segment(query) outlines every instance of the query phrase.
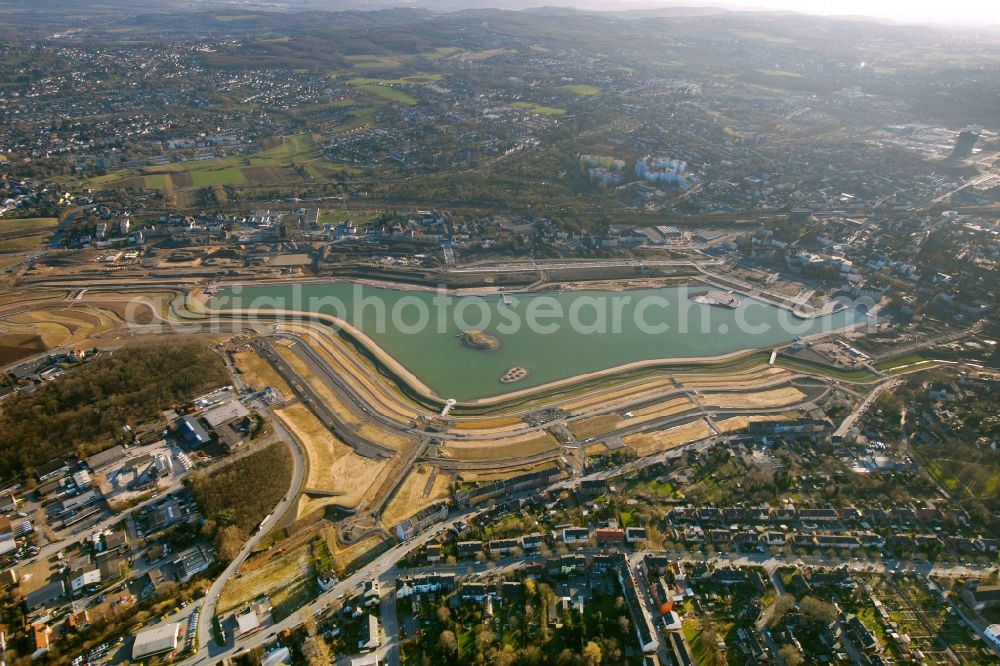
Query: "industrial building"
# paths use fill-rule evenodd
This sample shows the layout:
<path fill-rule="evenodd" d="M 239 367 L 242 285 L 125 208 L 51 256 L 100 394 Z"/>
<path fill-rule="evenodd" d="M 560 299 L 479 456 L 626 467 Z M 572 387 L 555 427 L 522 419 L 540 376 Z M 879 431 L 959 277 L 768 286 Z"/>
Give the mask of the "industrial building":
<path fill-rule="evenodd" d="M 132 650 L 132 661 L 138 661 L 154 655 L 163 655 L 171 653 L 176 650 L 181 633 L 181 623 L 166 623 L 139 632 L 135 637 Z"/>

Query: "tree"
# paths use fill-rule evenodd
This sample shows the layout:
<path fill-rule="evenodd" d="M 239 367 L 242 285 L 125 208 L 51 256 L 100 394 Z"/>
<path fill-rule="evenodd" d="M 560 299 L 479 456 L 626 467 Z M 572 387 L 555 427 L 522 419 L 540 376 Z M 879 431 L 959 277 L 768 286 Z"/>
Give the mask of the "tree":
<path fill-rule="evenodd" d="M 215 546 L 220 558 L 224 561 L 232 561 L 239 553 L 243 544 L 243 537 L 239 528 L 235 525 L 231 525 L 220 530 L 216 535 L 215 542 Z"/>
<path fill-rule="evenodd" d="M 530 645 L 525 647 L 519 652 L 519 661 L 529 666 L 537 666 L 541 664 L 543 660 L 543 656 L 541 648 L 537 645 Z"/>
<path fill-rule="evenodd" d="M 807 596 L 800 602 L 800 606 L 803 612 L 814 620 L 825 624 L 829 624 L 835 621 L 839 614 L 837 608 L 831 604 L 812 596 Z"/>
<path fill-rule="evenodd" d="M 509 646 L 505 646 L 503 649 L 497 650 L 491 650 L 487 657 L 488 663 L 492 666 L 511 666 L 515 663 L 517 656 L 513 650 Z"/>
<path fill-rule="evenodd" d="M 787 666 L 799 666 L 803 661 L 802 655 L 796 647 L 790 644 L 782 646 L 779 650 L 779 654 Z"/>
<path fill-rule="evenodd" d="M 332 661 L 331 655 L 328 647 L 325 641 L 320 636 L 313 636 L 303 643 L 301 650 L 309 666 L 329 666 Z"/>
<path fill-rule="evenodd" d="M 492 631 L 486 627 L 481 627 L 476 636 L 476 644 L 478 652 L 482 652 L 493 643 L 495 637 Z"/>
<path fill-rule="evenodd" d="M 450 630 L 445 630 L 439 635 L 438 644 L 439 648 L 444 652 L 449 653 L 453 653 L 457 646 L 457 640 L 455 634 Z"/>
<path fill-rule="evenodd" d="M 574 659 L 574 655 L 572 651 L 567 648 L 562 650 L 556 659 L 556 664 L 559 666 L 572 666 Z"/>
<path fill-rule="evenodd" d="M 783 594 L 774 601 L 771 607 L 771 614 L 768 620 L 768 626 L 775 627 L 794 606 L 796 601 L 794 596 L 789 594 Z"/>
<path fill-rule="evenodd" d="M 444 605 L 438 607 L 436 612 L 438 620 L 441 624 L 445 625 L 449 623 L 451 617 L 451 613 L 450 609 L 446 606 L 442 606 Z"/>
<path fill-rule="evenodd" d="M 586 644 L 583 650 L 584 663 L 588 666 L 598 666 L 601 664 L 603 656 L 600 646 L 592 640 Z"/>

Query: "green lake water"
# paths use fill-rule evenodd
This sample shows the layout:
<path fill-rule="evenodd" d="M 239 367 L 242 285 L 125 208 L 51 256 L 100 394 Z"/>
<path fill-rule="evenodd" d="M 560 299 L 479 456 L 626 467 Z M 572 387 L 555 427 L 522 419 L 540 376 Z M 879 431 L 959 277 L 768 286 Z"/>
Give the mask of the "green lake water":
<path fill-rule="evenodd" d="M 265 311 L 283 309 L 338 315 L 362 331 L 441 397 L 469 401 L 644 360 L 712 357 L 748 349 L 772 347 L 818 333 L 844 328 L 862 319 L 865 314 L 849 308 L 817 319 L 801 319 L 784 310 L 740 295 L 741 305 L 735 309 L 693 303 L 690 296 L 708 291 L 707 287 L 669 287 L 621 292 L 603 291 L 572 291 L 556 294 L 511 294 L 506 304 L 500 295 L 448 297 L 433 291 L 406 291 L 347 284 L 312 284 L 230 288 L 216 293 L 210 302 L 211 308 Z M 483 330 L 499 338 L 500 348 L 494 351 L 476 350 L 465 345 L 459 337 L 462 330 Z M 529 376 L 515 383 L 503 384 L 499 380 L 510 367 L 526 367 Z"/>

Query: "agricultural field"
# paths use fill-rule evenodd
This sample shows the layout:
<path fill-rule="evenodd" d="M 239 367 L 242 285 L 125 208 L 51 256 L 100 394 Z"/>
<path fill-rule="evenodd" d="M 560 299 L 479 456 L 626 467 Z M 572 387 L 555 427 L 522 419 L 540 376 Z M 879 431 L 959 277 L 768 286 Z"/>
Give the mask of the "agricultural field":
<path fill-rule="evenodd" d="M 369 126 L 373 124 L 373 117 L 376 110 L 374 107 L 362 107 L 353 110 L 351 113 L 352 119 L 335 127 L 334 131 L 340 133 L 349 132 Z"/>
<path fill-rule="evenodd" d="M 87 180 L 87 186 L 97 188 L 130 188 L 171 191 L 218 186 L 261 186 L 284 185 L 307 181 L 325 181 L 351 169 L 329 161 L 308 134 L 299 134 L 281 138 L 277 143 L 249 156 L 236 156 L 189 162 L 181 162 L 121 171 Z"/>
<path fill-rule="evenodd" d="M 404 65 L 400 58 L 395 57 L 372 55 L 347 55 L 343 58 L 350 63 L 353 68 L 364 70 L 373 70 L 394 69 Z"/>

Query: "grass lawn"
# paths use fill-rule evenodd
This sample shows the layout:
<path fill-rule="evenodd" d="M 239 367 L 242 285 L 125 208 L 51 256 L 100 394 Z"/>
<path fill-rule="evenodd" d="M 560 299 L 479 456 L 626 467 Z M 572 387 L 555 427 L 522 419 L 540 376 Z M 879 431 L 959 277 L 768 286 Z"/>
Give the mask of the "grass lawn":
<path fill-rule="evenodd" d="M 418 100 L 406 92 L 376 79 L 360 79 L 351 79 L 349 83 L 365 93 L 385 101 L 408 106 L 414 106 Z"/>
<path fill-rule="evenodd" d="M 600 88 L 588 85 L 580 84 L 572 84 L 570 85 L 566 85 L 559 87 L 559 90 L 571 93 L 580 96 L 592 96 L 601 92 Z"/>
<path fill-rule="evenodd" d="M 365 210 L 321 209 L 318 220 L 320 224 L 335 224 L 351 220 L 359 224 L 363 224 L 375 220 L 378 216 L 378 212 Z"/>
<path fill-rule="evenodd" d="M 674 495 L 674 490 L 670 483 L 664 482 L 660 482 L 656 480 L 650 480 L 645 485 L 649 490 L 664 498 L 672 498 Z"/>
<path fill-rule="evenodd" d="M 975 462 L 951 458 L 927 459 L 923 461 L 929 473 L 950 493 L 960 498 L 972 497 L 981 498 L 994 498 L 1000 496 L 1000 470 L 990 464 L 988 460 L 981 462 Z"/>
<path fill-rule="evenodd" d="M 8 253 L 27 252 L 44 248 L 50 234 L 46 233 L 31 234 L 4 239 L 0 239 L 0 253 Z"/>
<path fill-rule="evenodd" d="M 39 231 L 49 229 L 57 226 L 58 222 L 57 218 L 45 217 L 38 218 L 0 218 L 0 234 L 12 232 L 20 232 Z"/>
<path fill-rule="evenodd" d="M 403 58 L 394 56 L 393 57 L 363 54 L 365 55 L 348 55 L 343 57 L 356 69 L 369 70 L 376 70 L 391 69 L 399 67 L 403 64 Z"/>
<path fill-rule="evenodd" d="M 560 116 L 566 113 L 565 109 L 550 107 L 528 102 L 516 102 L 512 106 L 525 109 L 537 114 L 549 116 Z"/>
<path fill-rule="evenodd" d="M 50 236 L 50 230 L 58 226 L 57 218 L 41 217 L 39 218 L 0 218 L 0 253 L 8 253 L 27 252 L 44 248 Z"/>
<path fill-rule="evenodd" d="M 246 179 L 242 171 L 239 167 L 224 167 L 224 168 L 200 170 L 195 170 L 191 172 L 193 185 L 196 187 L 207 187 L 213 185 L 238 185 L 246 183 Z"/>

